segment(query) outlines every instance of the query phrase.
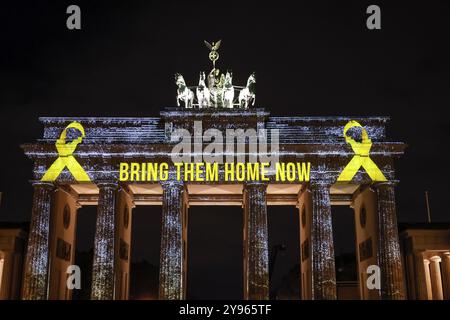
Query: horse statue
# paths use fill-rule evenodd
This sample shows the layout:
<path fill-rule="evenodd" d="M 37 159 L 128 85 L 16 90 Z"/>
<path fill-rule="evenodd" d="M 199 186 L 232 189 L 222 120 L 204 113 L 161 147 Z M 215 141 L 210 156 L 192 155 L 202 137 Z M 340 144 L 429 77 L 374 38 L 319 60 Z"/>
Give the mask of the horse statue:
<path fill-rule="evenodd" d="M 178 86 L 177 93 L 177 106 L 180 106 L 180 101 L 183 101 L 185 109 L 186 108 L 192 108 L 193 106 L 194 97 L 194 93 L 188 88 L 182 75 L 178 73 L 175 74 L 176 85 Z"/>
<path fill-rule="evenodd" d="M 240 91 L 239 98 L 239 104 L 241 108 L 247 109 L 249 105 L 250 101 L 252 101 L 252 106 L 256 105 L 255 104 L 255 86 L 256 80 L 255 73 L 253 73 L 249 76 L 246 87 Z"/>
<path fill-rule="evenodd" d="M 211 102 L 210 91 L 208 87 L 206 85 L 206 76 L 204 71 L 203 70 L 200 74 L 199 82 L 198 86 L 196 90 L 197 99 L 199 108 L 207 108 L 210 106 Z"/>
<path fill-rule="evenodd" d="M 227 70 L 224 83 L 223 96 L 223 107 L 226 108 L 233 108 L 234 96 L 234 87 L 232 84 L 232 72 Z"/>

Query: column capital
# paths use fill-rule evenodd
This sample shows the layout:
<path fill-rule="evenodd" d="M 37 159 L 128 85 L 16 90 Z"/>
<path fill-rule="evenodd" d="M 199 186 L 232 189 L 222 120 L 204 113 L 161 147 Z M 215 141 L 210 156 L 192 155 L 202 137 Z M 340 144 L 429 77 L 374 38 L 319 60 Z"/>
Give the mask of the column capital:
<path fill-rule="evenodd" d="M 52 182 L 43 181 L 37 180 L 31 180 L 30 182 L 33 187 L 36 188 L 41 187 L 49 190 L 53 190 L 56 189 L 56 185 Z"/>
<path fill-rule="evenodd" d="M 397 186 L 399 182 L 398 180 L 393 180 L 389 181 L 375 182 L 371 184 L 371 187 L 376 189 L 385 188 L 393 188 Z"/>
<path fill-rule="evenodd" d="M 119 183 L 116 181 L 96 181 L 95 183 L 98 188 L 101 189 L 112 189 L 117 190 L 119 186 Z"/>
<path fill-rule="evenodd" d="M 423 259 L 424 264 L 429 265 L 430 264 L 430 260 L 426 259 Z"/>
<path fill-rule="evenodd" d="M 436 262 L 434 263 L 438 262 L 441 262 L 441 257 L 437 256 L 434 256 L 428 259 L 432 262 Z"/>
<path fill-rule="evenodd" d="M 268 182 L 260 181 L 247 181 L 244 183 L 244 187 L 245 189 L 250 188 L 260 188 L 265 190 L 268 186 Z"/>
<path fill-rule="evenodd" d="M 443 258 L 444 257 L 448 259 L 450 259 L 450 252 L 444 252 L 443 254 Z"/>
<path fill-rule="evenodd" d="M 160 180 L 160 184 L 163 189 L 174 188 L 182 189 L 185 185 L 184 181 L 180 180 L 172 179 L 167 179 L 169 180 L 161 181 Z"/>
<path fill-rule="evenodd" d="M 315 180 L 310 181 L 307 187 L 307 189 L 312 190 L 324 189 L 331 188 L 332 183 L 329 181 L 317 180 Z"/>

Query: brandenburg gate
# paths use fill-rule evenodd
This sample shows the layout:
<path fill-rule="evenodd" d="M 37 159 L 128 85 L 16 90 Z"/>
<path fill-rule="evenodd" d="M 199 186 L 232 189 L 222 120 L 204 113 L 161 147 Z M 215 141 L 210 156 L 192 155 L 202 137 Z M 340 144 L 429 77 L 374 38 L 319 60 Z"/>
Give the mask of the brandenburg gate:
<path fill-rule="evenodd" d="M 157 118 L 39 118 L 44 127 L 43 137 L 35 142 L 21 146 L 33 163 L 33 205 L 22 292 L 22 299 L 71 299 L 72 291 L 67 288 L 67 268 L 75 263 L 77 209 L 83 206 L 97 206 L 91 292 L 91 299 L 128 299 L 130 276 L 131 217 L 134 206 L 162 206 L 159 299 L 184 299 L 186 294 L 188 224 L 190 207 L 203 205 L 241 206 L 244 222 L 242 227 L 244 299 L 269 299 L 269 264 L 267 206 L 291 205 L 299 215 L 301 299 L 337 299 L 331 209 L 333 205 L 351 206 L 355 213 L 358 280 L 361 299 L 405 299 L 404 284 L 396 220 L 394 159 L 403 155 L 405 143 L 390 141 L 386 135 L 387 117 L 273 117 L 267 109 L 254 107 L 254 75 L 250 76 L 246 87 L 231 87 L 239 92 L 239 98 L 230 97 L 231 72 L 222 77 L 215 67 L 208 76 L 208 87 L 201 84 L 207 78 L 201 72 L 199 86 L 194 89 L 185 85 L 183 77 L 177 73 L 178 101 L 183 105 L 163 109 Z M 215 179 L 207 181 L 203 170 L 196 179 L 183 179 L 179 173 L 186 171 L 186 167 L 177 167 L 171 156 L 178 141 L 173 134 L 181 129 L 195 136 L 197 123 L 201 123 L 202 132 L 225 132 L 231 129 L 241 133 L 251 130 L 259 132 L 278 130 L 277 142 L 268 134 L 266 143 L 273 148 L 262 152 L 276 154 L 279 164 L 302 164 L 303 174 L 290 179 L 291 172 L 280 173 L 267 169 L 264 179 L 229 178 L 221 162 Z M 372 290 L 367 286 L 368 266 L 379 266 L 381 288 Z M 251 150 L 252 139 L 244 139 L 231 147 L 233 151 L 240 146 L 240 155 L 247 160 L 256 155 Z M 166 164 L 165 176 L 160 174 L 150 177 L 150 164 Z M 186 157 L 195 160 L 199 154 L 195 147 L 185 152 Z M 218 157 L 229 155 L 228 142 L 226 150 L 215 150 Z M 201 151 L 208 144 L 200 139 Z"/>

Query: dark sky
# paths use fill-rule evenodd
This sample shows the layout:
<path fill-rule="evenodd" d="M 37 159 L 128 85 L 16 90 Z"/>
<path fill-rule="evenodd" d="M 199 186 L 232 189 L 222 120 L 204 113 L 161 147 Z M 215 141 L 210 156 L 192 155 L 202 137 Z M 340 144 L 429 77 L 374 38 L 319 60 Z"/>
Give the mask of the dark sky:
<path fill-rule="evenodd" d="M 433 221 L 450 221 L 447 205 L 449 173 L 447 169 L 450 125 L 447 115 L 450 104 L 450 53 L 448 49 L 450 14 L 450 1 L 413 2 L 409 1 L 301 1 L 277 2 L 190 1 L 17 1 L 1 1 L 0 11 L 0 114 L 2 141 L 0 176 L 0 189 L 4 194 L 0 209 L 0 220 L 24 221 L 29 219 L 31 203 L 31 165 L 18 146 L 22 143 L 34 141 L 42 135 L 42 125 L 36 120 L 40 116 L 157 116 L 160 110 L 175 103 L 174 72 L 181 72 L 189 83 L 196 84 L 199 70 L 209 70 L 210 66 L 203 40 L 222 40 L 220 69 L 232 69 L 236 83 L 243 83 L 252 71 L 257 71 L 257 103 L 278 116 L 343 115 L 347 116 L 384 115 L 392 116 L 387 132 L 391 140 L 407 142 L 407 153 L 395 163 L 400 183 L 397 189 L 398 216 L 401 222 L 424 221 L 426 216 L 424 191 L 429 189 Z M 370 31 L 365 27 L 366 9 L 369 4 L 379 4 L 382 11 L 382 30 Z M 82 31 L 71 31 L 66 28 L 66 7 L 77 3 L 82 9 Z M 214 223 L 215 218 L 197 220 L 195 230 L 202 230 L 202 224 Z"/>

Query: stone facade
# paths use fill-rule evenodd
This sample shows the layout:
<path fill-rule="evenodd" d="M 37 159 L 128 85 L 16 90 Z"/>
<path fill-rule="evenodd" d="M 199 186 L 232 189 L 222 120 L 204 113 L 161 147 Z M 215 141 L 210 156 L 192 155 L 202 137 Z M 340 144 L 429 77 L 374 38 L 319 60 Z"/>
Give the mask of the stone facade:
<path fill-rule="evenodd" d="M 398 238 L 394 194 L 394 159 L 403 154 L 406 144 L 389 141 L 386 135 L 387 117 L 369 117 L 357 119 L 346 117 L 273 117 L 264 109 L 230 110 L 165 108 L 158 118 L 41 118 L 44 128 L 44 137 L 37 142 L 22 145 L 24 152 L 33 162 L 35 191 L 22 295 L 22 299 L 70 299 L 71 295 L 62 284 L 63 269 L 72 262 L 75 244 L 76 209 L 84 205 L 98 205 L 97 213 L 91 299 L 128 299 L 129 264 L 124 257 L 124 249 L 131 244 L 130 226 L 125 227 L 121 221 L 124 210 L 132 216 L 132 208 L 138 205 L 161 205 L 163 209 L 160 266 L 160 299 L 184 299 L 186 291 L 186 270 L 188 266 L 186 255 L 188 208 L 193 205 L 237 205 L 243 207 L 244 223 L 243 229 L 244 299 L 268 299 L 269 278 L 268 263 L 267 205 L 293 205 L 299 209 L 300 221 L 302 299 L 337 299 L 331 213 L 331 205 L 353 205 L 357 216 L 363 203 L 367 214 L 368 226 L 366 231 L 357 231 L 359 242 L 371 238 L 373 251 L 369 261 L 379 263 L 382 274 L 381 291 L 366 293 L 361 278 L 361 296 L 365 299 L 404 299 L 402 266 Z M 276 182 L 273 173 L 265 183 L 246 181 L 242 183 L 225 181 L 221 170 L 215 183 L 175 181 L 171 178 L 165 181 L 143 182 L 136 181 L 132 183 L 119 181 L 119 167 L 121 162 L 152 163 L 171 163 L 170 154 L 174 144 L 170 138 L 175 129 L 193 130 L 194 121 L 201 121 L 204 130 L 249 129 L 279 130 L 279 162 L 309 161 L 311 165 L 310 182 Z M 354 156 L 354 152 L 344 140 L 342 133 L 343 127 L 352 119 L 363 125 L 372 142 L 370 156 L 390 182 L 376 185 L 362 169 L 349 182 L 336 183 L 338 175 Z M 76 159 L 90 177 L 91 181 L 78 183 L 68 170 L 63 171 L 55 182 L 40 182 L 42 177 L 58 156 L 54 144 L 66 126 L 75 120 L 84 126 L 85 137 L 74 153 Z M 64 210 L 68 211 L 72 225 L 64 228 Z M 67 251 L 65 257 L 58 248 L 58 241 Z M 373 190 L 371 196 L 364 196 L 362 191 Z M 362 276 L 365 264 L 361 263 L 359 269 Z"/>

